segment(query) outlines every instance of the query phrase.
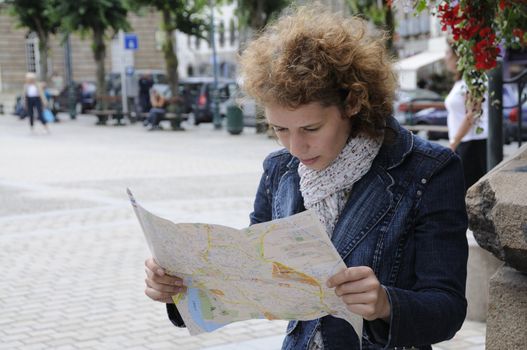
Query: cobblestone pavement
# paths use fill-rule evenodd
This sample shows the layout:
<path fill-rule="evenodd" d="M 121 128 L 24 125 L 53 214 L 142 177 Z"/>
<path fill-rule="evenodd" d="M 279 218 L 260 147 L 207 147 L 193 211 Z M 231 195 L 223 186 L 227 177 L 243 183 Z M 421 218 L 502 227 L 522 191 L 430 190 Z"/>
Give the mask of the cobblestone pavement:
<path fill-rule="evenodd" d="M 11 116 L 0 117 L 0 349 L 207 349 L 212 350 L 241 349 L 280 349 L 286 323 L 282 321 L 253 320 L 235 323 L 213 333 L 190 338 L 186 330 L 173 327 L 167 319 L 163 305 L 149 301 L 144 295 L 144 260 L 149 254 L 142 233 L 129 204 L 125 192 L 126 187 L 132 188 L 137 199 L 149 209 L 163 216 L 178 221 L 212 222 L 241 228 L 247 225 L 253 197 L 261 170 L 261 161 L 267 153 L 279 147 L 277 143 L 249 129 L 239 136 L 231 136 L 225 130 L 213 131 L 211 125 L 187 126 L 185 132 L 162 131 L 149 133 L 139 125 L 96 127 L 94 117 L 80 116 L 75 122 L 63 117 L 64 122 L 52 125 L 50 136 L 37 128 L 37 134 L 30 134 L 27 124 Z M 485 324 L 467 321 L 454 339 L 437 345 L 435 349 L 484 349 Z"/>

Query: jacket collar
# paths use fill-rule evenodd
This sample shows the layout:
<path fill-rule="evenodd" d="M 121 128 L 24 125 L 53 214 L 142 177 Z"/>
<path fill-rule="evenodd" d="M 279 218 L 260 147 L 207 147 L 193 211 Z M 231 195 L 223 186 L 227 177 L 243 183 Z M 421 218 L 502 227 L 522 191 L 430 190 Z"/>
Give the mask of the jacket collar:
<path fill-rule="evenodd" d="M 385 130 L 385 140 L 375 161 L 376 164 L 386 170 L 389 170 L 401 164 L 407 156 L 412 150 L 414 141 L 411 132 L 404 128 L 392 117 L 387 119 Z"/>

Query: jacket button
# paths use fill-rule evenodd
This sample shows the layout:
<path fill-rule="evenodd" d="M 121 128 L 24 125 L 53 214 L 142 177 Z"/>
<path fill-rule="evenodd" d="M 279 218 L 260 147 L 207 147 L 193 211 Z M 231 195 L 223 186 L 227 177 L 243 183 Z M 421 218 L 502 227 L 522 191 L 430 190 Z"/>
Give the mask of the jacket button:
<path fill-rule="evenodd" d="M 266 179 L 267 182 L 269 180 L 269 176 L 267 174 Z"/>
<path fill-rule="evenodd" d="M 420 190 L 417 191 L 417 196 L 421 197 L 420 196 L 422 195 L 422 191 Z"/>
<path fill-rule="evenodd" d="M 266 189 L 266 193 L 269 194 L 270 192 L 270 190 L 268 189 Z"/>
<path fill-rule="evenodd" d="M 421 182 L 422 184 L 426 184 L 427 182 L 427 181 L 424 177 L 422 180 L 421 178 Z"/>

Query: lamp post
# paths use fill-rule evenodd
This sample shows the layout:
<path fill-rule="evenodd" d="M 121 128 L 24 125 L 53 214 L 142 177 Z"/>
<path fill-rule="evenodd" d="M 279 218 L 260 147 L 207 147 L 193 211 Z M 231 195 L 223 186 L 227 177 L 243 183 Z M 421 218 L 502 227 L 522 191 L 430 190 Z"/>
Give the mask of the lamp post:
<path fill-rule="evenodd" d="M 214 13 L 214 7 L 213 0 L 209 0 L 209 5 L 211 10 L 210 31 L 210 36 L 212 52 L 213 71 L 214 79 L 214 90 L 212 95 L 213 97 L 213 119 L 214 129 L 220 130 L 222 126 L 221 123 L 221 119 L 219 111 L 218 90 L 218 71 L 217 56 L 215 38 Z"/>
<path fill-rule="evenodd" d="M 489 114 L 488 119 L 488 128 L 487 151 L 487 171 L 489 171 L 503 160 L 503 113 L 502 109 L 503 103 L 503 76 L 502 63 L 499 61 L 497 67 L 492 70 L 489 75 L 489 91 L 488 95 L 492 97 L 487 101 Z"/>
<path fill-rule="evenodd" d="M 71 53 L 70 36 L 66 33 L 64 42 L 65 64 L 65 68 L 66 78 L 68 89 L 68 108 L 71 119 L 76 119 L 76 93 L 73 78 L 72 70 Z"/>

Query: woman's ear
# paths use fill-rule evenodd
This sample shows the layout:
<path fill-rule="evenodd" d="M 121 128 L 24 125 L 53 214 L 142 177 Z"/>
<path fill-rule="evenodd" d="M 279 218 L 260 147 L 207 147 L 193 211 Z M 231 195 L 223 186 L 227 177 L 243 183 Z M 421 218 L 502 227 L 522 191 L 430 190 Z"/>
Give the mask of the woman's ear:
<path fill-rule="evenodd" d="M 354 95 L 353 95 L 351 91 L 350 91 L 347 96 L 345 102 L 346 100 L 346 104 L 345 113 L 346 117 L 350 118 L 354 116 L 360 111 L 361 107 Z"/>
<path fill-rule="evenodd" d="M 350 118 L 356 115 L 360 110 L 360 105 L 354 104 L 353 106 L 348 103 L 346 106 L 345 111 L 345 113 L 346 117 Z"/>

